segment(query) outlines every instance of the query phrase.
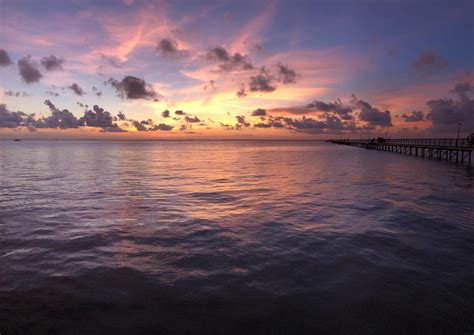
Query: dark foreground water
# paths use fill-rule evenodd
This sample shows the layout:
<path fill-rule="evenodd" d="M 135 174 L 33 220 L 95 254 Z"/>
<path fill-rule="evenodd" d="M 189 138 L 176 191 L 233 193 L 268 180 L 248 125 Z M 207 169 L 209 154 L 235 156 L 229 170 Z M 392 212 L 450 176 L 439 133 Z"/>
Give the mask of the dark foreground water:
<path fill-rule="evenodd" d="M 407 156 L 315 142 L 184 142 L 0 141 L 0 334 L 9 334 L 312 334 L 472 334 L 474 326 L 474 174 L 472 169 Z"/>

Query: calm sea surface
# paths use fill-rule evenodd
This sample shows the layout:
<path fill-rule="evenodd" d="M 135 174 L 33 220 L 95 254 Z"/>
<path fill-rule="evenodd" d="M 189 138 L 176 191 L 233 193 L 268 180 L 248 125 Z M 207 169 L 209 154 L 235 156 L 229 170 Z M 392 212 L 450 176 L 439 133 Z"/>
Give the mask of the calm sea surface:
<path fill-rule="evenodd" d="M 236 334 L 472 334 L 474 328 L 474 169 L 396 154 L 315 142 L 224 141 L 220 142 L 0 141 L 0 334 Z"/>

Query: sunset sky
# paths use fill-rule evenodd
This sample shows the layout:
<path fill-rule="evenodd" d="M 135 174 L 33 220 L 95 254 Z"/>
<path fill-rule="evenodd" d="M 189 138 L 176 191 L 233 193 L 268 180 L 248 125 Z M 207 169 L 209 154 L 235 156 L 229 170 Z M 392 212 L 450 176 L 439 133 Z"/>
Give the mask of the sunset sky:
<path fill-rule="evenodd" d="M 24 137 L 35 138 L 315 138 L 375 136 L 386 134 L 391 137 L 435 137 L 455 135 L 459 122 L 464 136 L 474 131 L 474 1 L 348 1 L 232 1 L 74 0 L 52 1 L 0 0 L 0 138 Z"/>

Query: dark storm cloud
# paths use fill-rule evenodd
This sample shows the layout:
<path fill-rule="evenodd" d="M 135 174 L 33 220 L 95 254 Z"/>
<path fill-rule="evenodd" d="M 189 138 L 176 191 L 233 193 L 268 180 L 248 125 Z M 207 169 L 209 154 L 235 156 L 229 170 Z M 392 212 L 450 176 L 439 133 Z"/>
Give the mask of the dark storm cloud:
<path fill-rule="evenodd" d="M 79 96 L 83 96 L 85 93 L 83 89 L 76 83 L 74 83 L 66 88 L 72 90 L 75 94 Z"/>
<path fill-rule="evenodd" d="M 469 83 L 460 83 L 455 85 L 453 92 L 457 95 L 457 99 L 451 99 L 445 98 L 427 101 L 427 105 L 429 109 L 426 118 L 432 122 L 433 131 L 454 131 L 458 123 L 461 123 L 464 128 L 470 130 L 474 129 L 474 100 L 468 95 L 473 93 L 473 86 Z"/>
<path fill-rule="evenodd" d="M 197 123 L 202 121 L 196 116 L 192 117 L 187 115 L 185 117 L 185 121 L 188 123 Z"/>
<path fill-rule="evenodd" d="M 187 50 L 185 50 L 179 49 L 177 41 L 169 38 L 166 38 L 161 40 L 158 44 L 157 49 L 158 53 L 162 55 L 163 56 L 170 57 L 174 57 L 183 56 L 187 54 Z"/>
<path fill-rule="evenodd" d="M 255 110 L 251 113 L 251 116 L 266 116 L 267 114 L 266 110 L 259 108 Z"/>
<path fill-rule="evenodd" d="M 416 70 L 420 74 L 427 75 L 431 74 L 436 71 L 448 67 L 448 61 L 439 59 L 439 57 L 432 51 L 424 51 L 419 54 L 415 60 L 411 65 L 412 68 Z"/>
<path fill-rule="evenodd" d="M 255 92 L 271 92 L 275 90 L 276 88 L 273 84 L 274 78 L 272 74 L 264 67 L 266 66 L 261 66 L 259 74 L 250 77 L 249 87 L 250 91 Z"/>
<path fill-rule="evenodd" d="M 162 113 L 162 117 L 166 118 L 170 117 L 170 111 L 168 110 L 164 110 Z"/>
<path fill-rule="evenodd" d="M 246 90 L 245 88 L 245 84 L 241 84 L 241 88 L 237 91 L 236 95 L 238 96 L 236 97 L 242 98 L 247 96 Z"/>
<path fill-rule="evenodd" d="M 4 95 L 14 97 L 26 97 L 31 95 L 24 91 L 22 92 L 17 91 L 17 92 L 10 90 L 6 91 L 4 91 Z"/>
<path fill-rule="evenodd" d="M 160 95 L 156 92 L 151 84 L 146 83 L 144 79 L 139 78 L 132 76 L 126 76 L 120 81 L 116 80 L 110 77 L 106 83 L 110 85 L 116 89 L 117 95 L 123 99 L 145 99 L 147 100 L 152 99 L 157 102 Z"/>
<path fill-rule="evenodd" d="M 286 84 L 295 83 L 296 81 L 297 74 L 294 70 L 287 66 L 280 63 L 277 64 L 278 70 L 278 81 L 283 82 L 281 83 Z"/>
<path fill-rule="evenodd" d="M 37 64 L 32 60 L 30 56 L 26 56 L 19 60 L 18 63 L 19 72 L 22 78 L 25 83 L 29 84 L 37 82 L 42 78 L 42 74 L 41 73 L 38 69 Z"/>
<path fill-rule="evenodd" d="M 402 116 L 401 116 L 404 120 L 404 122 L 416 122 L 423 121 L 425 116 L 423 111 L 414 111 L 410 114 L 402 114 Z"/>
<path fill-rule="evenodd" d="M 13 64 L 13 63 L 7 52 L 3 49 L 0 49 L 0 66 L 7 66 Z"/>
<path fill-rule="evenodd" d="M 382 127 L 392 127 L 391 116 L 390 111 L 383 111 L 383 112 L 376 108 L 372 106 L 366 101 L 360 100 L 353 96 L 353 102 L 356 107 L 360 109 L 359 120 L 367 122 L 369 126 L 373 127 L 377 126 Z"/>
<path fill-rule="evenodd" d="M 250 61 L 249 62 L 248 57 L 239 53 L 234 53 L 234 55 L 229 54 L 227 50 L 221 46 L 217 46 L 208 51 L 207 58 L 210 60 L 220 62 L 219 68 L 224 71 L 243 70 L 250 70 L 254 68 Z"/>
<path fill-rule="evenodd" d="M 51 55 L 47 57 L 44 57 L 41 59 L 41 63 L 46 70 L 49 71 L 57 70 L 61 70 L 63 69 L 62 66 L 64 62 L 64 59 L 56 57 L 57 56 Z"/>

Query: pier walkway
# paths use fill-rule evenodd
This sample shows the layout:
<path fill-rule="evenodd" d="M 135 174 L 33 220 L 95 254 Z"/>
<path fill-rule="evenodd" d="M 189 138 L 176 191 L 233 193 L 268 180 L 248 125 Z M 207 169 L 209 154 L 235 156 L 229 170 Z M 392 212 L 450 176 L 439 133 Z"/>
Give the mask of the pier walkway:
<path fill-rule="evenodd" d="M 389 139 L 380 138 L 376 139 L 346 139 L 330 140 L 327 142 L 343 145 L 348 145 L 377 150 L 399 153 L 437 160 L 443 160 L 467 166 L 471 166 L 471 158 L 474 147 L 474 143 L 470 143 L 467 139 L 445 138 L 406 139 Z"/>

